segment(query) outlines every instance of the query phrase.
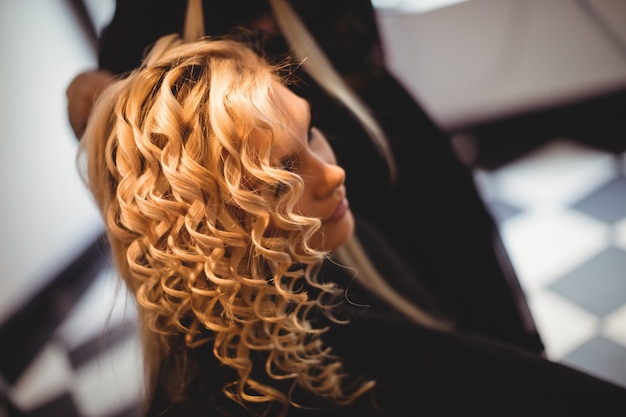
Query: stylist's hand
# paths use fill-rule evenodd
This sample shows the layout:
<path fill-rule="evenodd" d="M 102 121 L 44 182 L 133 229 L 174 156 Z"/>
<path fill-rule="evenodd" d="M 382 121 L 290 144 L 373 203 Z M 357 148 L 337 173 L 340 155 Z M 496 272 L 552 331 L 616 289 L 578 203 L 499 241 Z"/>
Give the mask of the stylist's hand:
<path fill-rule="evenodd" d="M 80 139 L 84 133 L 90 113 L 97 95 L 103 86 L 115 76 L 111 72 L 104 70 L 90 70 L 78 74 L 71 82 L 67 88 L 66 93 L 68 101 L 68 114 L 70 124 L 77 138 Z"/>

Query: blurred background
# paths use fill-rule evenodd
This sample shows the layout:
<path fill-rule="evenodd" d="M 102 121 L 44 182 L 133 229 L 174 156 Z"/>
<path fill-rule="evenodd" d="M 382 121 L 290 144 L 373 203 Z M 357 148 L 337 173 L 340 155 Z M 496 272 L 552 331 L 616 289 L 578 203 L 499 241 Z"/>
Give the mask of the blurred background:
<path fill-rule="evenodd" d="M 626 386 L 626 69 L 626 0 L 375 0 L 388 66 L 452 138 L 459 156 L 475 174 L 477 184 L 497 220 L 506 247 L 528 297 L 550 357 Z M 78 143 L 67 122 L 65 89 L 76 73 L 96 66 L 95 38 L 113 14 L 114 0 L 0 0 L 0 53 L 3 59 L 0 80 L 0 182 L 6 193 L 1 203 L 0 300 L 0 416 L 74 416 L 113 417 L 137 416 L 141 387 L 141 362 L 131 306 L 110 267 L 108 253 L 100 237 L 102 226 L 95 207 L 78 176 L 74 159 Z"/>

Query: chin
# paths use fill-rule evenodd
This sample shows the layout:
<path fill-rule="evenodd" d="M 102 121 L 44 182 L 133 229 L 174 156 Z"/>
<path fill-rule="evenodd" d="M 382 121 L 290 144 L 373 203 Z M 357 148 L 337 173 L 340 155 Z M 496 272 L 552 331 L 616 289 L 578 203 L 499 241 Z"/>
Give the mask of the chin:
<path fill-rule="evenodd" d="M 326 251 L 331 251 L 344 244 L 353 233 L 354 231 L 354 219 L 352 214 L 349 210 L 339 221 L 325 224 L 322 227 L 323 239 L 322 248 Z"/>

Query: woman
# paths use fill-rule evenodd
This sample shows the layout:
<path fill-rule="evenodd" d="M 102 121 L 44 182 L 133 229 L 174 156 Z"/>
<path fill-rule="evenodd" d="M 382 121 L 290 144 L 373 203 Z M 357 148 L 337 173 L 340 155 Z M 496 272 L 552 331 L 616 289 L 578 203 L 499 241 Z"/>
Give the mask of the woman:
<path fill-rule="evenodd" d="M 505 252 L 495 224 L 476 189 L 471 172 L 456 158 L 447 135 L 434 124 L 425 111 L 407 92 L 386 68 L 374 10 L 370 0 L 201 0 L 188 3 L 201 8 L 191 15 L 203 19 L 203 34 L 220 37 L 239 27 L 249 29 L 255 36 L 266 58 L 276 64 L 289 55 L 302 64 L 292 69 L 302 81 L 298 87 L 314 108 L 318 127 L 324 131 L 341 165 L 346 171 L 352 211 L 376 226 L 393 252 L 422 277 L 422 285 L 469 330 L 510 343 L 539 354 L 543 352 L 543 346 L 516 275 Z M 98 86 L 116 74 L 124 74 L 140 65 L 144 51 L 160 37 L 172 33 L 183 33 L 187 2 L 179 0 L 117 0 L 114 17 L 100 38 L 99 70 L 79 74 L 68 89 L 69 117 L 79 136 Z"/>
<path fill-rule="evenodd" d="M 80 145 L 88 184 L 102 214 L 120 275 L 136 299 L 143 331 L 147 385 L 147 415 L 294 416 L 456 416 L 619 415 L 626 400 L 626 390 L 549 361 L 516 346 L 463 329 L 462 320 L 419 284 L 421 280 L 387 246 L 379 231 L 350 212 L 344 171 L 338 164 L 324 133 L 316 127 L 308 101 L 294 93 L 293 65 L 271 66 L 244 44 L 223 38 L 184 42 L 175 34 L 159 39 L 139 69 L 111 83 L 99 97 Z M 368 261 L 373 252 L 379 262 Z"/>

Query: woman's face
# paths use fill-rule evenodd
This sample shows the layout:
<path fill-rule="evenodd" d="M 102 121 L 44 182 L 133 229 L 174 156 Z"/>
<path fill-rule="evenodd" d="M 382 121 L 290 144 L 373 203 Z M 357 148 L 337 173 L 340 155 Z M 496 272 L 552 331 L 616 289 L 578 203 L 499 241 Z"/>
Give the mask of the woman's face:
<path fill-rule="evenodd" d="M 322 220 L 322 226 L 310 243 L 316 249 L 330 251 L 343 244 L 354 230 L 354 220 L 346 198 L 345 171 L 338 166 L 334 153 L 323 134 L 311 124 L 311 112 L 309 103 L 280 84 L 276 90 L 281 106 L 288 115 L 289 131 L 296 134 L 285 133 L 275 138 L 271 153 L 272 160 L 301 176 L 304 182 L 304 190 L 295 207 L 296 213 L 309 217 L 316 217 Z"/>

